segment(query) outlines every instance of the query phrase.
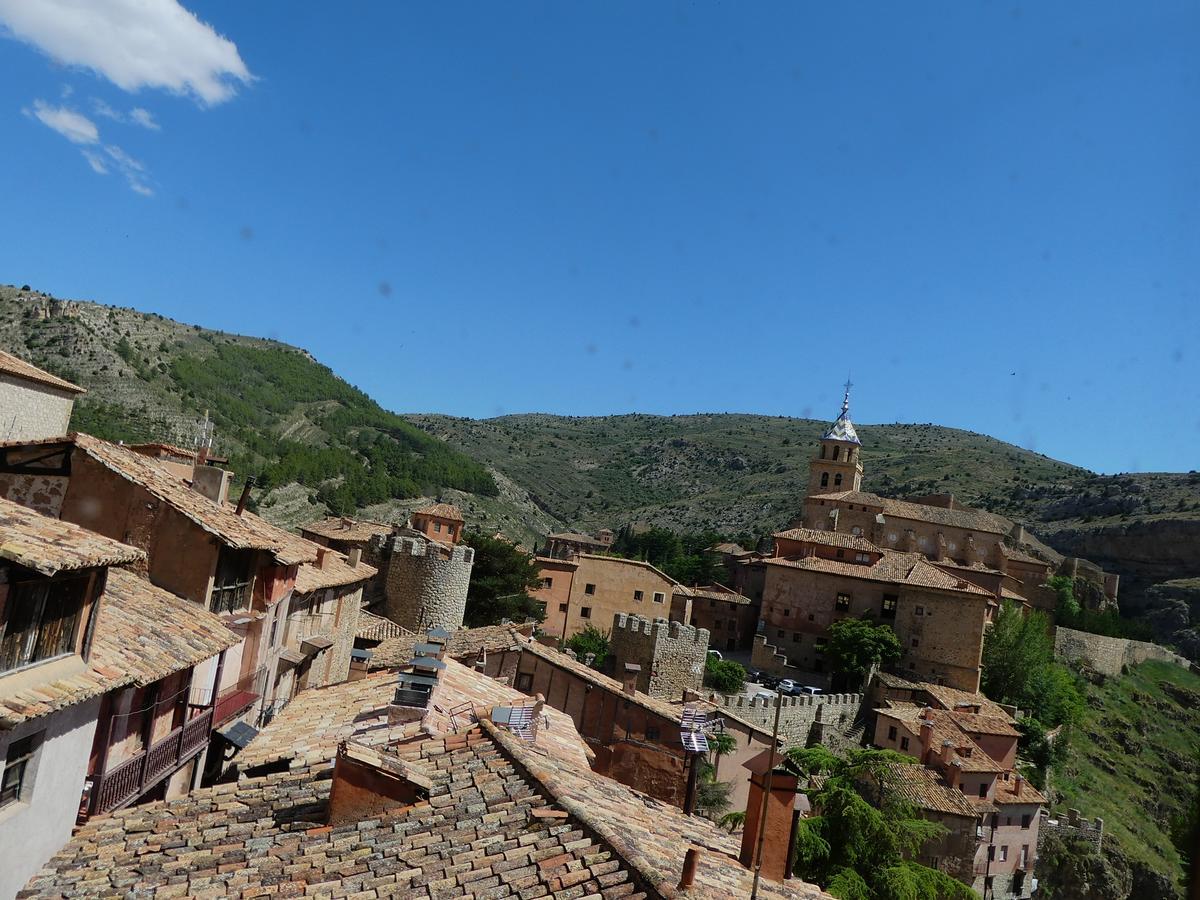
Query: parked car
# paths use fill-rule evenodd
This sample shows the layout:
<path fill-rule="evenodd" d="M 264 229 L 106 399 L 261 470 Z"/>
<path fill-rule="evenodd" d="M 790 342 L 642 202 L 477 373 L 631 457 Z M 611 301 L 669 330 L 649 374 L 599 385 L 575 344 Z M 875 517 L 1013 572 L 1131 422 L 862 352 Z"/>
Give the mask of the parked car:
<path fill-rule="evenodd" d="M 758 684 L 766 687 L 771 688 L 778 684 L 778 679 L 766 673 L 755 670 L 747 674 L 747 681 L 751 683 Z"/>
<path fill-rule="evenodd" d="M 752 699 L 757 700 L 775 700 L 776 694 L 771 691 L 759 691 L 754 694 Z"/>
<path fill-rule="evenodd" d="M 799 691 L 800 687 L 796 682 L 790 679 L 782 679 L 775 688 L 779 693 L 790 696 L 796 695 Z"/>
<path fill-rule="evenodd" d="M 822 690 L 819 688 L 811 686 L 800 686 L 797 693 L 804 695 L 809 695 L 813 696 L 821 694 Z"/>

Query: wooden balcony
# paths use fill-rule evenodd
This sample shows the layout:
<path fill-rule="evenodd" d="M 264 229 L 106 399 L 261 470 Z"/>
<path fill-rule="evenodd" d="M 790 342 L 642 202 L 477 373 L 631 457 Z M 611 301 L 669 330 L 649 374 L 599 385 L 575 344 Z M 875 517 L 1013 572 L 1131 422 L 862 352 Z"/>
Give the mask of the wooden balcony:
<path fill-rule="evenodd" d="M 89 787 L 87 814 L 91 816 L 111 812 L 124 806 L 141 796 L 179 768 L 207 745 L 213 725 L 213 710 L 205 710 L 138 754 L 106 772 L 88 777 Z"/>
<path fill-rule="evenodd" d="M 263 695 L 266 676 L 266 668 L 260 668 L 239 679 L 235 684 L 228 687 L 218 693 L 214 704 L 213 715 L 213 727 L 217 728 L 229 721 L 253 705 Z"/>

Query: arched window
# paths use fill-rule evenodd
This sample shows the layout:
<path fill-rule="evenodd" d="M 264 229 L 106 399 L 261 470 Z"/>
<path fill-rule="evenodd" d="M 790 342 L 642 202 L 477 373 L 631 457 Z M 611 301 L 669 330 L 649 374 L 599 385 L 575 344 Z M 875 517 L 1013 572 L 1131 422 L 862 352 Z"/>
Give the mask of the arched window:
<path fill-rule="evenodd" d="M 821 476 L 820 485 L 824 487 L 828 486 L 829 480 L 829 472 L 823 472 Z"/>
<path fill-rule="evenodd" d="M 835 486 L 841 486 L 842 482 L 842 477 L 843 477 L 841 473 L 836 473 L 834 481 Z"/>
<path fill-rule="evenodd" d="M 820 458 L 825 460 L 826 456 L 826 448 L 823 444 L 820 448 Z"/>
<path fill-rule="evenodd" d="M 832 459 L 836 461 L 839 459 L 840 451 L 840 447 L 834 445 L 833 450 Z"/>

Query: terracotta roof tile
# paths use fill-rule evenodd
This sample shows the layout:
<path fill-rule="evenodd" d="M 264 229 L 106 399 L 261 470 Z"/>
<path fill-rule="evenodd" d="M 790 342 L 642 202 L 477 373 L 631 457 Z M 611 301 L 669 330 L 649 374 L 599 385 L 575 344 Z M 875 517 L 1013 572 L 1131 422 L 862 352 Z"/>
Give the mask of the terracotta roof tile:
<path fill-rule="evenodd" d="M 494 652 L 513 648 L 526 642 L 526 637 L 518 631 L 517 626 L 505 625 L 491 625 L 474 628 L 463 628 L 451 632 L 445 655 L 458 660 L 473 659 L 481 652 Z M 412 659 L 414 646 L 425 641 L 425 635 L 411 632 L 405 632 L 396 637 L 386 639 L 372 651 L 372 657 L 368 664 L 371 669 L 397 668 L 406 664 Z"/>
<path fill-rule="evenodd" d="M 357 520 L 345 517 L 332 517 L 301 526 L 300 531 L 306 531 L 330 539 L 358 542 L 365 542 L 378 535 L 392 534 L 393 526 L 387 524 Z"/>
<path fill-rule="evenodd" d="M 967 530 L 1006 535 L 1012 526 L 1001 517 L 985 511 L 967 507 L 954 509 L 888 498 L 862 491 L 844 491 L 827 494 L 814 495 L 820 499 L 858 504 L 882 509 L 884 516 L 960 528 Z"/>
<path fill-rule="evenodd" d="M 411 632 L 391 620 L 362 609 L 359 614 L 359 626 L 355 637 L 370 641 L 384 641 L 391 638 L 400 637 Z"/>
<path fill-rule="evenodd" d="M 303 594 L 326 588 L 342 586 L 369 580 L 377 574 L 377 569 L 361 561 L 355 568 L 348 564 L 344 555 L 328 549 L 324 555 L 324 564 L 320 566 L 308 562 L 299 566 L 294 590 L 298 593 Z"/>
<path fill-rule="evenodd" d="M 921 765 L 896 764 L 887 768 L 891 785 L 901 797 L 922 809 L 977 819 L 978 811 L 971 801 L 960 791 L 950 787 L 933 771 Z"/>
<path fill-rule="evenodd" d="M 42 384 L 77 394 L 86 393 L 85 389 L 68 381 L 43 370 L 24 360 L 6 351 L 0 350 L 0 374 L 7 375 Z"/>
<path fill-rule="evenodd" d="M 465 521 L 459 509 L 454 505 L 447 503 L 437 502 L 413 511 L 413 515 L 423 515 L 451 520 L 461 522 Z"/>
<path fill-rule="evenodd" d="M 993 801 L 998 806 L 1014 804 L 1046 804 L 1047 798 L 1026 779 L 1022 778 L 1018 785 L 1017 774 L 1013 772 L 1007 772 L 998 780 Z"/>
<path fill-rule="evenodd" d="M 911 585 L 987 597 L 994 596 L 989 592 L 968 581 L 954 577 L 926 561 L 922 554 L 884 550 L 881 558 L 872 564 L 859 564 L 813 557 L 805 557 L 797 559 L 769 558 L 763 561 L 768 564 L 785 566 L 887 583 Z"/>
<path fill-rule="evenodd" d="M 880 548 L 865 538 L 848 533 L 802 528 L 796 528 L 773 534 L 773 538 L 812 543 L 864 552 L 878 553 L 882 552 Z"/>
<path fill-rule="evenodd" d="M 0 557 L 48 576 L 64 571 L 128 563 L 145 559 L 145 552 L 105 537 L 71 523 L 46 516 L 13 502 L 0 498 Z"/>

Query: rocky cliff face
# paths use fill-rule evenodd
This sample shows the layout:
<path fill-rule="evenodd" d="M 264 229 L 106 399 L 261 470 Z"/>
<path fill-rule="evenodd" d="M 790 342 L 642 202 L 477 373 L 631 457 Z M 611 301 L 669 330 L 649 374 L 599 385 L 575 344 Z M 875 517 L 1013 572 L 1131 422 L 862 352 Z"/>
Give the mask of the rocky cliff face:
<path fill-rule="evenodd" d="M 1120 602 L 1123 613 L 1144 619 L 1154 628 L 1158 639 L 1179 646 L 1180 650 L 1193 659 L 1200 659 L 1200 586 L 1200 518 L 1147 519 L 1146 520 L 1056 531 L 1047 536 L 1047 542 L 1063 553 L 1086 558 L 1121 575 Z"/>

